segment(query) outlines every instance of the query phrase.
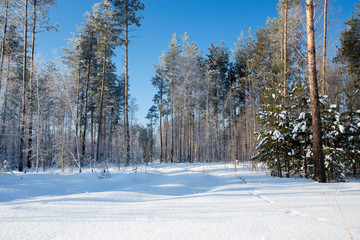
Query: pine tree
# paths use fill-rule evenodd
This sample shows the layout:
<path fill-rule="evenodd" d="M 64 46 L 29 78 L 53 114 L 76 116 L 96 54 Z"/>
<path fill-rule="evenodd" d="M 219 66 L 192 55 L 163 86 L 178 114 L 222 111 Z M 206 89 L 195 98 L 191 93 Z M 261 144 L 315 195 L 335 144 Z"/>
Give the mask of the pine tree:
<path fill-rule="evenodd" d="M 103 61 L 102 62 L 101 85 L 100 103 L 99 110 L 98 130 L 97 141 L 96 161 L 99 162 L 100 158 L 101 151 L 102 127 L 104 93 L 105 81 L 107 73 L 107 60 L 111 58 L 113 54 L 114 56 L 113 49 L 121 44 L 119 37 L 122 31 L 121 26 L 116 18 L 116 14 L 109 1 L 103 0 L 104 1 L 93 6 L 92 14 L 90 14 L 89 19 L 91 28 L 98 34 L 97 51 L 99 53 L 97 57 L 99 62 Z"/>
<path fill-rule="evenodd" d="M 168 100 L 170 103 L 170 116 L 171 120 L 170 127 L 171 142 L 170 149 L 170 162 L 173 163 L 175 158 L 174 156 L 175 152 L 175 136 L 174 105 L 175 85 L 177 78 L 176 72 L 177 64 L 177 60 L 180 54 L 180 49 L 179 40 L 176 35 L 177 34 L 173 34 L 171 37 L 171 42 L 167 45 L 169 46 L 169 50 L 165 52 L 165 59 L 164 57 L 165 64 L 166 78 L 170 87 L 168 89 Z"/>
<path fill-rule="evenodd" d="M 346 28 L 342 32 L 340 38 L 340 42 L 341 46 L 339 49 L 337 59 L 340 62 L 344 63 L 348 74 L 349 81 L 346 82 L 346 90 L 345 90 L 347 97 L 350 101 L 349 102 L 349 108 L 351 112 L 353 108 L 360 108 L 360 90 L 360 83 L 359 79 L 360 75 L 360 62 L 359 58 L 360 54 L 360 3 L 355 4 L 355 10 L 352 14 L 350 18 L 345 22 Z"/>
<path fill-rule="evenodd" d="M 156 75 L 152 79 L 152 83 L 155 88 L 156 86 L 157 92 L 154 98 L 154 101 L 157 106 L 157 108 L 159 111 L 159 115 L 160 124 L 159 122 L 160 134 L 160 163 L 164 162 L 163 161 L 163 126 L 162 121 L 165 111 L 166 111 L 164 98 L 166 94 L 167 88 L 168 87 L 166 83 L 165 74 L 165 64 L 164 59 L 165 55 L 163 54 L 160 59 L 160 63 L 154 67 Z"/>
<path fill-rule="evenodd" d="M 307 0 L 306 3 L 307 25 L 308 54 L 308 70 L 310 89 L 310 93 L 312 116 L 313 138 L 314 166 L 315 174 L 315 179 L 319 182 L 326 182 L 326 179 L 324 167 L 324 163 L 322 145 L 322 138 L 321 127 L 320 110 L 318 90 L 316 68 L 315 50 L 314 27 L 314 15 L 313 17 L 314 9 L 314 5 L 313 0 Z"/>
<path fill-rule="evenodd" d="M 134 25 L 140 28 L 140 21 L 143 17 L 138 15 L 138 12 L 144 10 L 145 6 L 138 0 L 111 0 L 114 6 L 116 11 L 116 15 L 118 23 L 125 28 L 125 36 L 124 40 L 125 50 L 125 108 L 124 106 L 125 114 L 124 123 L 125 127 L 124 142 L 124 148 L 126 163 L 128 166 L 130 162 L 130 142 L 129 119 L 128 113 L 129 109 L 128 102 L 129 75 L 128 52 L 130 42 L 129 37 L 129 28 Z"/>
<path fill-rule="evenodd" d="M 221 111 L 221 110 L 225 104 L 225 100 L 230 88 L 230 84 L 228 80 L 228 74 L 230 66 L 230 52 L 223 41 L 220 46 L 216 46 L 212 44 L 209 48 L 209 54 L 207 54 L 206 64 L 208 69 L 213 73 L 212 79 L 215 81 L 213 85 L 215 87 L 211 90 L 209 98 L 211 99 L 211 102 L 214 110 L 215 124 L 215 139 L 214 143 L 215 153 L 215 159 L 220 160 L 225 160 L 222 157 L 224 151 L 221 146 L 220 135 L 220 123 L 222 116 L 219 115 L 225 111 Z"/>

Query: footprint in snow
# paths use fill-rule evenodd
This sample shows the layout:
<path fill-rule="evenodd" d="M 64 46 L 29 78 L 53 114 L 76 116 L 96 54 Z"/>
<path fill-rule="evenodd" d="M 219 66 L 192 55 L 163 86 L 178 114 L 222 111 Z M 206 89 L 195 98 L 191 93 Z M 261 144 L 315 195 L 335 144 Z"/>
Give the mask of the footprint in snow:
<path fill-rule="evenodd" d="M 287 214 L 292 215 L 296 215 L 298 216 L 310 218 L 315 220 L 320 221 L 326 222 L 326 219 L 321 218 L 313 217 L 309 215 L 304 214 L 298 211 L 289 210 L 285 210 L 287 211 L 283 211 Z"/>
<path fill-rule="evenodd" d="M 257 191 L 250 191 L 251 194 L 270 204 L 273 204 L 274 202 L 259 194 L 261 194 L 261 193 Z"/>

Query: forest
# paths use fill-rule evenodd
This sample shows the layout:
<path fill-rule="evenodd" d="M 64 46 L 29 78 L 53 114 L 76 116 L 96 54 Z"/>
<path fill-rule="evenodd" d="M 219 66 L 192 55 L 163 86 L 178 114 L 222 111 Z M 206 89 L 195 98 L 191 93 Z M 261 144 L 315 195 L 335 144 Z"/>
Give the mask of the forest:
<path fill-rule="evenodd" d="M 129 92 L 131 85 L 128 60 L 131 29 L 140 28 L 146 6 L 138 0 L 103 0 L 93 6 L 92 10 L 84 14 L 84 23 L 68 42 L 70 47 L 64 49 L 62 60 L 69 70 L 64 72 L 56 61 L 41 63 L 36 59 L 36 35 L 42 31 L 55 31 L 59 26 L 50 24 L 49 9 L 56 6 L 56 0 L 1 0 L 0 31 L 1 46 L 0 97 L 0 171 L 8 169 L 23 171 L 45 171 L 49 168 L 59 168 L 63 171 L 75 168 L 81 172 L 83 167 L 107 169 L 110 165 L 119 168 L 153 162 L 170 163 L 250 162 L 252 170 L 267 169 L 272 176 L 285 177 L 293 176 L 314 179 L 319 182 L 344 181 L 346 177 L 358 177 L 360 169 L 360 3 L 355 4 L 352 15 L 348 17 L 338 39 L 337 49 L 329 43 L 328 16 L 333 2 L 329 0 L 279 0 L 277 5 L 278 17 L 264 19 L 264 27 L 258 27 L 255 31 L 250 28 L 239 36 L 234 47 L 229 47 L 223 42 L 219 45 L 213 44 L 203 53 L 187 32 L 180 36 L 172 35 L 156 63 L 151 81 L 156 91 L 152 107 L 148 110 L 146 127 L 130 120 L 134 110 Z M 115 66 L 114 59 L 119 51 L 124 51 L 124 66 Z"/>

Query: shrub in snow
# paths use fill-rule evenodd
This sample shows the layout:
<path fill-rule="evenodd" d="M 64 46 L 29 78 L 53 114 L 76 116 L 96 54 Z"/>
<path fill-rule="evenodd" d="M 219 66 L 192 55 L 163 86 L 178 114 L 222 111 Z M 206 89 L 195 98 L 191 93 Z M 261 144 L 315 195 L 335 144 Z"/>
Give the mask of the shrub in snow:
<path fill-rule="evenodd" d="M 342 139 L 344 131 L 344 127 L 340 124 L 340 113 L 336 109 L 336 105 L 330 104 L 328 103 L 327 98 L 322 98 L 322 110 L 321 114 L 322 120 L 323 145 L 323 149 L 326 174 L 328 181 L 334 180 L 339 181 L 344 181 L 344 173 L 345 169 L 343 160 L 344 158 L 344 151 L 342 147 Z"/>
<path fill-rule="evenodd" d="M 268 169 L 270 169 L 272 175 L 282 177 L 285 170 L 285 176 L 289 176 L 290 168 L 290 159 L 292 158 L 292 154 L 296 154 L 292 150 L 292 144 L 288 144 L 291 140 L 293 126 L 290 117 L 289 110 L 284 103 L 289 100 L 282 95 L 282 85 L 280 84 L 275 88 L 265 88 L 261 99 L 262 103 L 260 106 L 260 111 L 258 115 L 258 122 L 264 126 L 263 130 L 256 133 L 260 142 L 257 148 L 259 151 L 257 155 L 254 159 L 258 160 L 267 164 Z"/>
<path fill-rule="evenodd" d="M 257 148 L 259 153 L 253 159 L 265 162 L 272 175 L 282 177 L 284 171 L 287 176 L 292 175 L 302 176 L 308 178 L 314 178 L 314 171 L 312 145 L 312 119 L 310 110 L 310 101 L 307 94 L 308 90 L 303 86 L 296 85 L 285 98 L 282 92 L 282 87 L 279 83 L 276 88 L 264 88 L 261 100 L 260 111 L 258 115 L 258 121 L 263 127 L 262 131 L 257 132 L 259 143 Z M 360 112 L 346 113 L 339 113 L 336 105 L 330 104 L 326 96 L 320 98 L 321 108 L 324 157 L 327 180 L 344 181 L 344 177 L 347 169 L 352 168 L 355 175 L 359 166 L 360 152 Z"/>
<path fill-rule="evenodd" d="M 357 177 L 357 173 L 360 166 L 360 125 L 359 127 L 360 121 L 360 111 L 356 111 L 354 112 L 346 112 L 341 115 L 341 122 L 343 123 L 344 129 L 342 141 L 343 146 L 345 154 L 344 157 L 344 162 L 346 169 L 349 169 L 354 177 Z"/>

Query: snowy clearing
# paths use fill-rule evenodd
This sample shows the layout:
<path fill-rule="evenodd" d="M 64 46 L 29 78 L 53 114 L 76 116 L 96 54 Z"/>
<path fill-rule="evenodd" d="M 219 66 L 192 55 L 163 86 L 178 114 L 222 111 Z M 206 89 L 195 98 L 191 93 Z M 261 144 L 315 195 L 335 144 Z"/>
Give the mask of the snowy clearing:
<path fill-rule="evenodd" d="M 137 172 L 118 172 L 111 168 L 111 178 L 102 177 L 101 173 L 61 173 L 57 171 L 50 173 L 0 173 L 0 239 L 220 239 L 350 239 L 350 233 L 354 239 L 360 239 L 360 182 L 321 184 L 302 179 L 287 179 L 273 178 L 263 173 L 254 173 L 241 168 L 235 173 L 232 165 L 216 164 L 207 165 L 197 164 L 155 164 L 148 167 L 140 167 Z"/>

